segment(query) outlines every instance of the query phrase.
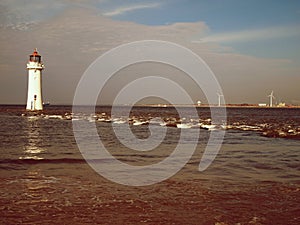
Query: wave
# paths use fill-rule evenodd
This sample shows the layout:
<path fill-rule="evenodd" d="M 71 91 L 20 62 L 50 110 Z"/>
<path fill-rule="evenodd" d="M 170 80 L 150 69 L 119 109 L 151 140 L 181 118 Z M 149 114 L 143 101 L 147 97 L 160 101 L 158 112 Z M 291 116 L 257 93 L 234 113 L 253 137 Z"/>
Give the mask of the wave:
<path fill-rule="evenodd" d="M 155 111 L 153 112 L 148 110 L 146 111 L 140 111 L 135 115 L 131 115 L 130 117 L 110 115 L 110 112 L 100 112 L 88 115 L 83 113 L 81 114 L 74 114 L 70 112 L 58 113 L 60 112 L 54 112 L 54 114 L 39 114 L 33 115 L 24 113 L 21 115 L 29 120 L 37 120 L 42 119 L 55 121 L 60 120 L 78 121 L 83 120 L 99 124 L 104 123 L 111 123 L 117 125 L 128 124 L 131 126 L 146 126 L 150 125 L 161 126 L 165 126 L 170 128 L 187 129 L 203 129 L 211 131 L 216 130 L 227 130 L 250 131 L 256 132 L 265 137 L 272 138 L 280 138 L 300 140 L 300 129 L 297 114 L 293 113 L 292 115 L 281 118 L 283 114 L 274 113 L 269 115 L 265 115 L 260 111 L 258 109 L 255 115 L 250 114 L 241 116 L 239 111 L 232 113 L 228 117 L 228 121 L 219 121 L 219 123 L 215 123 L 210 117 L 206 115 L 201 118 L 180 118 L 173 112 L 171 110 L 164 112 L 163 116 Z"/>

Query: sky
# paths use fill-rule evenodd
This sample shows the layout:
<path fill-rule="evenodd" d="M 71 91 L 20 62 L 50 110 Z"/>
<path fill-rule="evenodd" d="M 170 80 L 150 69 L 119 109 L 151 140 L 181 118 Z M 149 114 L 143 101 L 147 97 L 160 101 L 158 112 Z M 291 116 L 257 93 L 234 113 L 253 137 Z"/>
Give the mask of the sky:
<path fill-rule="evenodd" d="M 268 103 L 268 95 L 274 90 L 275 101 L 300 105 L 300 1 L 258 0 L 247 1 L 233 0 L 165 0 L 157 1 L 133 0 L 0 0 L 0 104 L 26 104 L 27 79 L 26 62 L 33 49 L 37 47 L 43 58 L 45 69 L 43 73 L 43 91 L 44 101 L 49 101 L 53 104 L 71 104 L 76 87 L 83 73 L 95 59 L 111 49 L 120 45 L 136 41 L 153 39 L 174 42 L 191 50 L 202 58 L 215 74 L 223 90 L 226 103 Z M 124 69 L 118 72 L 106 88 L 101 98 L 104 104 L 111 102 L 121 86 L 136 78 L 135 74 L 151 76 L 151 67 L 147 64 Z M 193 100 L 206 102 L 202 93 L 175 68 L 171 69 L 161 65 L 153 65 L 156 75 L 160 73 L 175 80 L 188 90 Z M 182 103 L 178 95 L 178 103 Z"/>

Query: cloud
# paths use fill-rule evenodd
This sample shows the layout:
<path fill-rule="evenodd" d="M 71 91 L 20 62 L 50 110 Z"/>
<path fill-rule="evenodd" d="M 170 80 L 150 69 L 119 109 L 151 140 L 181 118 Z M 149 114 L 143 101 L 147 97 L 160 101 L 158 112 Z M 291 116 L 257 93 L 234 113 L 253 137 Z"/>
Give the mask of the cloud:
<path fill-rule="evenodd" d="M 114 9 L 114 10 L 103 13 L 104 16 L 116 16 L 121 15 L 125 13 L 142 9 L 153 8 L 157 8 L 161 6 L 163 4 L 161 3 L 158 2 L 154 3 L 150 3 L 138 4 L 129 6 L 125 6 Z"/>
<path fill-rule="evenodd" d="M 206 29 L 205 23 L 177 23 L 166 26 L 148 26 L 126 21 L 119 21 L 99 15 L 98 11 L 80 7 L 70 7 L 58 16 L 42 23 L 38 23 L 30 31 L 0 27 L 0 45 L 1 49 L 0 54 L 0 73 L 5 75 L 0 77 L 0 103 L 23 103 L 24 93 L 26 93 L 26 76 L 21 76 L 27 73 L 25 66 L 27 58 L 34 48 L 37 47 L 42 55 L 45 65 L 45 69 L 43 79 L 43 90 L 45 94 L 45 101 L 55 102 L 57 104 L 71 104 L 75 88 L 86 68 L 99 56 L 109 50 L 119 45 L 133 41 L 148 39 L 155 39 L 169 41 L 185 41 L 191 34 L 198 33 Z M 18 91 L 13 93 L 11 87 L 15 87 Z"/>
<path fill-rule="evenodd" d="M 29 32 L 0 27 L 0 48 L 0 74 L 0 104 L 13 104 L 24 103 L 26 96 L 26 61 L 33 48 L 37 47 L 42 55 L 46 67 L 43 76 L 43 82 L 44 100 L 56 104 L 71 104 L 73 97 L 74 91 L 84 71 L 97 57 L 116 46 L 134 41 L 148 39 L 154 39 L 174 42 L 189 48 L 204 59 L 216 75 L 222 86 L 226 100 L 230 102 L 255 102 L 264 100 L 270 89 L 274 91 L 277 96 L 287 100 L 299 97 L 300 67 L 287 61 L 271 59 L 264 59 L 226 52 L 220 52 L 220 46 L 217 42 L 190 43 L 191 37 L 204 35 L 209 29 L 204 22 L 190 23 L 177 23 L 164 26 L 148 26 L 131 22 L 113 20 L 109 17 L 100 16 L 97 11 L 84 8 L 70 7 L 58 16 L 38 24 Z M 180 73 L 169 71 L 161 71 L 152 69 L 144 70 L 141 66 L 140 70 L 123 73 L 122 79 L 126 80 L 132 74 L 143 74 L 146 70 L 159 76 L 160 72 L 180 81 L 179 84 L 187 83 Z M 191 86 L 186 88 L 192 92 L 195 99 L 199 100 L 199 92 Z M 108 91 L 118 91 L 118 85 Z M 111 95 L 107 94 L 107 100 Z"/>
<path fill-rule="evenodd" d="M 56 0 L 46 0 L 42 1 L 36 0 L 27 0 L 21 3 L 17 0 L 2 0 L 0 3 L 0 26 L 5 27 L 11 27 L 18 30 L 25 30 L 32 24 L 39 22 L 44 21 L 55 16 L 66 8 L 66 4 L 62 1 Z"/>
<path fill-rule="evenodd" d="M 53 18 L 62 13 L 66 10 L 72 8 L 82 8 L 100 12 L 104 16 L 112 17 L 124 14 L 130 12 L 143 9 L 158 8 L 164 3 L 158 2 L 154 2 L 146 3 L 148 2 L 132 4 L 128 1 L 119 1 L 97 0 L 42 0 L 44 1 L 36 0 L 24 0 L 24 4 L 20 4 L 20 0 L 0 0 L 0 27 L 10 27 L 17 30 L 28 30 L 33 25 L 37 23 L 46 21 Z M 120 4 L 123 4 L 123 6 L 119 7 Z"/>
<path fill-rule="evenodd" d="M 205 37 L 198 41 L 192 41 L 195 42 L 217 42 L 221 43 L 236 42 L 244 42 L 262 40 L 268 40 L 278 38 L 283 38 L 287 37 L 300 36 L 300 25 L 293 25 L 295 26 L 290 26 L 274 27 L 262 29 L 251 30 L 247 30 L 232 32 L 221 33 Z"/>

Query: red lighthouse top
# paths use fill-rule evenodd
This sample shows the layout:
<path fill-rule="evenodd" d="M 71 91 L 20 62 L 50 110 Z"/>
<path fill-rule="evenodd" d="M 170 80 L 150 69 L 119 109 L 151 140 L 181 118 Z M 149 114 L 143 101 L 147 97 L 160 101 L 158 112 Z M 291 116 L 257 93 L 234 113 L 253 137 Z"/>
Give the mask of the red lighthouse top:
<path fill-rule="evenodd" d="M 40 63 L 41 61 L 41 57 L 38 53 L 37 49 L 35 48 L 33 53 L 30 55 L 29 60 L 31 62 L 36 62 Z"/>

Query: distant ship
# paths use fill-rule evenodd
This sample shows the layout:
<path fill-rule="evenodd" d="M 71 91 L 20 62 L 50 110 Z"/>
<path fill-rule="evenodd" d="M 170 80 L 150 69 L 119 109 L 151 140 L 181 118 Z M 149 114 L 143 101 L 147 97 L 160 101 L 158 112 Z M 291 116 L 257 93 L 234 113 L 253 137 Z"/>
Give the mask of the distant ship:
<path fill-rule="evenodd" d="M 49 106 L 50 104 L 49 100 L 48 102 L 43 102 L 43 106 Z"/>

